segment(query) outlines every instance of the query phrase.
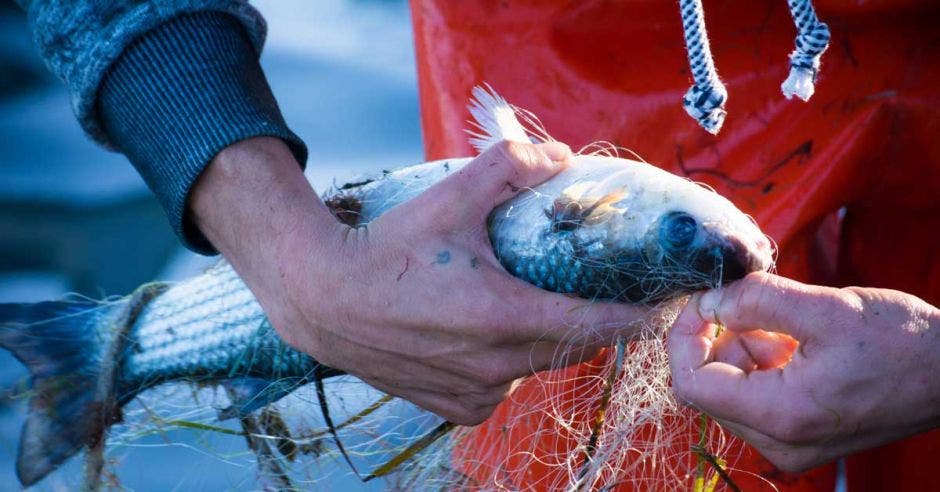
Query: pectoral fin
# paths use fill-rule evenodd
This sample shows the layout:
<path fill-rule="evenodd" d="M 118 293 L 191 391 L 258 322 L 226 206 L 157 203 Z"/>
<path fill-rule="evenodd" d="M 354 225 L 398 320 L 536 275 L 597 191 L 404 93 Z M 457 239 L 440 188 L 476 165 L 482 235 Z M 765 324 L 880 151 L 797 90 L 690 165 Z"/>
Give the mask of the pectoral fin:
<path fill-rule="evenodd" d="M 614 205 L 625 197 L 624 192 L 613 192 L 599 197 L 585 196 L 578 196 L 567 191 L 553 202 L 552 211 L 545 211 L 552 221 L 554 231 L 571 231 L 583 225 L 592 225 L 604 222 L 613 214 L 623 213 L 623 209 Z"/>

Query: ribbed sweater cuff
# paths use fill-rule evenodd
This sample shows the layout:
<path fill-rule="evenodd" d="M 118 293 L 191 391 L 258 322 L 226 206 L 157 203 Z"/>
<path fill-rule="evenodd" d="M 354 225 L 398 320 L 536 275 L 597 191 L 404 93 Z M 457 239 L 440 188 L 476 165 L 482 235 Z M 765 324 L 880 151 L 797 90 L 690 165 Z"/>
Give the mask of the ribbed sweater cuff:
<path fill-rule="evenodd" d="M 106 77 L 99 92 L 98 109 L 110 140 L 130 159 L 166 210 L 171 224 L 186 246 L 199 253 L 214 254 L 215 249 L 193 224 L 187 212 L 187 201 L 192 186 L 204 168 L 220 150 L 238 141 L 257 136 L 273 136 L 284 140 L 301 166 L 306 163 L 307 150 L 303 142 L 287 127 L 258 62 L 258 56 L 240 23 L 229 15 L 215 12 L 203 12 L 179 17 L 147 33 L 128 47 Z"/>

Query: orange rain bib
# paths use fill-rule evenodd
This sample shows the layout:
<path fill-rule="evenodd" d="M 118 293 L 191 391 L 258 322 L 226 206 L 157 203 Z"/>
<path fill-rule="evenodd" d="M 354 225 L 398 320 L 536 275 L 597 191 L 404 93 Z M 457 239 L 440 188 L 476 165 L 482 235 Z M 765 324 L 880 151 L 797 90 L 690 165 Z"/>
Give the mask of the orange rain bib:
<path fill-rule="evenodd" d="M 598 140 L 628 148 L 667 170 L 710 185 L 752 216 L 779 245 L 778 269 L 781 274 L 812 283 L 896 288 L 940 304 L 940 66 L 940 11 L 930 1 L 852 0 L 815 0 L 819 16 L 832 30 L 832 41 L 823 58 L 815 96 L 807 103 L 787 100 L 780 94 L 796 32 L 784 0 L 705 0 L 705 17 L 717 68 L 729 91 L 726 122 L 718 137 L 706 133 L 682 109 L 681 98 L 691 83 L 677 2 L 657 0 L 412 0 L 425 145 L 428 159 L 468 154 L 466 106 L 471 87 L 486 82 L 515 104 L 535 112 L 552 136 L 576 148 Z M 546 489 L 559 471 L 548 458 L 573 446 L 564 428 L 534 429 L 548 421 L 519 422 L 515 417 L 547 403 L 547 394 L 593 390 L 582 382 L 600 374 L 597 365 L 585 364 L 556 373 L 553 384 L 526 382 L 487 422 L 473 430 L 468 447 L 455 452 L 456 467 L 476 483 L 500 484 L 509 489 Z M 936 431 L 848 458 L 849 490 L 940 490 L 940 432 Z M 771 490 L 762 479 L 770 480 L 782 491 L 833 491 L 836 474 L 833 464 L 799 475 L 780 472 L 751 449 L 745 449 L 732 475 L 743 490 Z M 573 407 L 565 414 L 581 420 L 593 418 L 591 409 Z M 688 453 L 689 442 L 677 442 L 676 453 Z M 566 387 L 565 381 L 580 380 L 581 385 Z M 564 407 L 567 403 L 554 398 L 551 404 Z"/>

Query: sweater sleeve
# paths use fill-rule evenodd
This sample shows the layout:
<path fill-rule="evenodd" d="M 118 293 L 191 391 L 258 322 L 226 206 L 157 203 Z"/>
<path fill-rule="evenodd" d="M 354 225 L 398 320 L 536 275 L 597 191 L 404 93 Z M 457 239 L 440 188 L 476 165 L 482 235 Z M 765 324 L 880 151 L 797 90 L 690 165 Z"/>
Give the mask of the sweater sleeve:
<path fill-rule="evenodd" d="M 305 165 L 307 151 L 302 141 L 287 127 L 258 62 L 265 35 L 264 19 L 246 2 L 231 0 L 176 0 L 141 2 L 132 0 L 96 1 L 33 0 L 20 2 L 27 12 L 34 39 L 48 67 L 68 84 L 74 111 L 87 134 L 104 146 L 121 151 L 133 163 L 162 204 L 175 231 L 190 249 L 207 255 L 216 251 L 193 224 L 187 214 L 187 200 L 193 184 L 214 156 L 228 145 L 253 136 L 275 136 L 285 141 L 300 164 Z"/>

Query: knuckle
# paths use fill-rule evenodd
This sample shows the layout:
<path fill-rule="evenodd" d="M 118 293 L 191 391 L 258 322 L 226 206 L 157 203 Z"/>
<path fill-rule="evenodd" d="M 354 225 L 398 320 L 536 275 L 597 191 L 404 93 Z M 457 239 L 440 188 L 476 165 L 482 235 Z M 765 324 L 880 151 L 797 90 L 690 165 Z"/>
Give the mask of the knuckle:
<path fill-rule="evenodd" d="M 532 144 L 504 141 L 505 146 L 501 148 L 502 153 L 507 157 L 506 162 L 508 165 L 508 170 L 517 173 L 525 173 L 532 169 L 537 167 L 544 161 L 542 151 Z"/>
<path fill-rule="evenodd" d="M 799 283 L 765 272 L 759 272 L 750 275 L 732 293 L 729 300 L 728 307 L 738 313 L 745 313 L 745 316 L 756 316 L 763 321 L 772 325 L 787 325 L 792 323 L 795 314 L 811 307 L 806 305 L 805 289 Z"/>
<path fill-rule="evenodd" d="M 495 388 L 488 388 L 480 387 L 471 392 L 469 397 L 475 406 L 482 408 L 494 406 L 502 402 L 505 398 L 508 392 L 506 385 L 502 385 Z"/>
<path fill-rule="evenodd" d="M 863 315 L 869 310 L 867 299 L 859 289 L 855 287 L 845 287 L 837 291 L 837 295 L 833 296 L 832 302 L 835 308 L 843 308 L 859 315 Z"/>
<path fill-rule="evenodd" d="M 739 312 L 746 312 L 752 310 L 761 304 L 767 297 L 772 296 L 776 286 L 774 279 L 771 275 L 766 275 L 762 273 L 748 277 L 749 283 L 742 286 L 733 293 L 732 300 L 732 306 Z"/>
<path fill-rule="evenodd" d="M 484 391 L 497 386 L 501 386 L 514 379 L 512 375 L 504 362 L 496 360 L 489 363 L 480 368 L 476 379 L 481 386 L 480 390 Z"/>

